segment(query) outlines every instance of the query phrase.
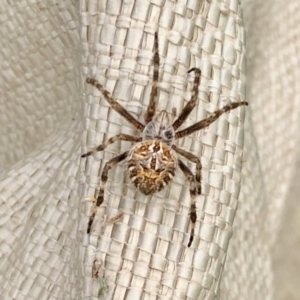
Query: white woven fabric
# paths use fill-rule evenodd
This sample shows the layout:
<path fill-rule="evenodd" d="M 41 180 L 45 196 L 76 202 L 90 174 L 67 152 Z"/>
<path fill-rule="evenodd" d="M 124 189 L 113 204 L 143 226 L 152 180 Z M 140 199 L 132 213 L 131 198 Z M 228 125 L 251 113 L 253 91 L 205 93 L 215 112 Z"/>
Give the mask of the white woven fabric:
<path fill-rule="evenodd" d="M 298 0 L 289 1 L 288 5 L 280 1 L 243 1 L 247 37 L 248 74 L 246 81 L 244 21 L 239 1 L 191 0 L 181 2 L 136 0 L 126 1 L 99 0 L 23 1 L 0 3 L 1 37 L 0 58 L 1 70 L 0 161 L 1 165 L 0 182 L 0 290 L 2 299 L 206 299 L 246 299 L 297 299 L 298 290 L 291 278 L 299 276 L 295 268 L 291 274 L 287 265 L 281 263 L 287 247 L 292 249 L 292 244 L 286 236 L 285 228 L 294 228 L 281 220 L 297 223 L 297 187 L 295 176 L 299 159 L 298 151 L 300 106 L 297 79 L 299 54 L 297 50 Z M 206 129 L 180 141 L 179 145 L 202 158 L 202 195 L 197 198 L 197 212 L 196 237 L 191 248 L 186 247 L 189 236 L 189 219 L 190 197 L 184 176 L 178 171 L 171 186 L 149 198 L 134 189 L 127 178 L 122 164 L 109 173 L 104 202 L 98 210 L 91 235 L 85 234 L 92 204 L 84 199 L 93 195 L 99 184 L 100 172 L 107 160 L 130 148 L 130 143 L 117 143 L 86 159 L 80 159 L 80 154 L 119 132 L 135 135 L 139 134 L 110 107 L 97 90 L 85 84 L 86 76 L 97 78 L 123 106 L 142 122 L 151 87 L 153 36 L 158 29 L 159 51 L 161 59 L 158 110 L 176 108 L 178 113 L 190 96 L 192 78 L 186 74 L 191 67 L 201 67 L 202 73 L 198 105 L 185 124 L 191 124 L 231 101 L 239 101 L 246 98 L 250 105 L 231 112 Z M 288 258 L 296 264 L 300 259 L 290 251 Z M 294 229 L 288 231 L 289 237 L 297 237 Z M 288 208 L 284 214 L 285 203 Z"/>

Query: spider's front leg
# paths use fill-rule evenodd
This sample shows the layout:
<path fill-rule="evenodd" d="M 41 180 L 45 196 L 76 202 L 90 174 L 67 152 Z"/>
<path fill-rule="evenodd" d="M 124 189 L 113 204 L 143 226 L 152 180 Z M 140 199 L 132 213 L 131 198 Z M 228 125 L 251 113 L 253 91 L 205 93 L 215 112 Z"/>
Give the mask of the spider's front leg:
<path fill-rule="evenodd" d="M 87 231 L 88 235 L 90 232 L 91 226 L 95 217 L 96 214 L 99 206 L 103 203 L 105 186 L 108 178 L 108 171 L 115 166 L 120 162 L 127 158 L 129 152 L 127 151 L 120 155 L 113 158 L 106 163 L 101 175 L 101 177 L 100 188 L 99 193 L 96 199 L 96 204 L 93 210 L 89 220 Z"/>
<path fill-rule="evenodd" d="M 188 247 L 190 247 L 192 243 L 194 238 L 195 224 L 197 219 L 196 208 L 196 199 L 195 201 L 197 188 L 196 187 L 196 181 L 195 177 L 188 167 L 180 160 L 178 160 L 178 165 L 186 177 L 190 184 L 191 207 L 190 211 L 191 229 L 190 239 L 189 240 Z"/>
<path fill-rule="evenodd" d="M 81 155 L 82 158 L 89 156 L 99 151 L 101 151 L 111 144 L 119 140 L 123 141 L 138 142 L 142 141 L 142 139 L 141 137 L 137 137 L 125 134 L 119 134 L 115 136 L 107 140 L 107 141 L 100 145 L 90 151 L 86 153 Z"/>
<path fill-rule="evenodd" d="M 200 82 L 201 70 L 197 68 L 192 68 L 192 69 L 188 71 L 188 73 L 193 72 L 195 72 L 195 76 L 193 86 L 191 98 L 187 104 L 185 106 L 178 117 L 174 122 L 172 125 L 175 131 L 180 127 L 187 118 L 194 108 L 196 106 L 198 97 L 199 87 Z"/>
<path fill-rule="evenodd" d="M 150 122 L 155 114 L 156 110 L 156 106 L 158 90 L 159 67 L 159 59 L 158 40 L 158 36 L 157 32 L 155 33 L 154 42 L 153 65 L 153 76 L 152 89 L 151 91 L 149 104 L 146 112 L 144 117 L 146 124 Z"/>
<path fill-rule="evenodd" d="M 103 85 L 98 82 L 95 78 L 87 78 L 86 81 L 87 83 L 92 85 L 98 89 L 102 94 L 106 100 L 114 110 L 127 120 L 127 121 L 140 131 L 143 131 L 144 127 L 144 125 L 142 124 L 137 120 L 121 105 L 117 102 L 103 86 Z"/>
<path fill-rule="evenodd" d="M 240 102 L 233 102 L 214 112 L 208 117 L 182 130 L 175 133 L 175 138 L 178 139 L 189 135 L 197 131 L 207 127 L 215 121 L 223 114 L 237 108 L 237 107 L 245 105 L 246 107 L 248 104 L 248 102 L 244 101 Z"/>

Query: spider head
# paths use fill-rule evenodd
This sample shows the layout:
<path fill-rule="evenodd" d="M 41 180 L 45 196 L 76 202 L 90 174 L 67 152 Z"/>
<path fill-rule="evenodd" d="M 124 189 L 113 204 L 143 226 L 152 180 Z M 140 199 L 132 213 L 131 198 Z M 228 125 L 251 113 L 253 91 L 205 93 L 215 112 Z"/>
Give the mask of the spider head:
<path fill-rule="evenodd" d="M 172 126 L 171 119 L 168 113 L 164 110 L 152 118 L 154 119 L 148 123 L 145 127 L 143 133 L 143 140 L 161 140 L 168 145 L 171 145 L 174 138 L 175 133 L 173 128 Z"/>

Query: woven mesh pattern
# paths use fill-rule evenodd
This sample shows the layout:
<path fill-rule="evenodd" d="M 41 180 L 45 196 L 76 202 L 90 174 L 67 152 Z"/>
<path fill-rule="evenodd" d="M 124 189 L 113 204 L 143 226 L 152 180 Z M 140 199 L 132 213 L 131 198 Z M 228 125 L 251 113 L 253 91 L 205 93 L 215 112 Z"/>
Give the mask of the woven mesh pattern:
<path fill-rule="evenodd" d="M 203 133 L 198 133 L 181 141 L 180 146 L 202 156 L 203 170 L 203 195 L 197 198 L 198 219 L 194 243 L 191 249 L 186 248 L 189 236 L 189 221 L 190 199 L 183 175 L 177 172 L 174 182 L 161 193 L 146 197 L 125 180 L 122 164 L 111 172 L 105 195 L 106 200 L 98 210 L 88 242 L 85 274 L 87 278 L 87 295 L 95 297 L 99 294 L 99 279 L 108 286 L 104 299 L 145 299 L 215 299 L 230 237 L 232 233 L 232 224 L 240 188 L 240 175 L 243 140 L 242 121 L 244 117 L 244 109 L 223 118 Z M 83 29 L 89 42 L 87 75 L 95 77 L 134 115 L 142 121 L 142 112 L 148 103 L 151 84 L 153 36 L 159 24 L 159 45 L 161 60 L 161 80 L 158 110 L 167 109 L 170 113 L 173 107 L 179 111 L 190 96 L 187 72 L 194 65 L 202 68 L 202 81 L 200 87 L 199 105 L 187 123 L 191 124 L 229 101 L 239 101 L 243 86 L 244 38 L 239 7 L 212 2 L 178 4 L 167 2 L 145 4 L 138 1 L 119 6 L 107 4 L 103 8 L 103 16 L 98 6 L 88 6 Z M 84 143 L 92 147 L 121 132 L 136 135 L 135 131 L 106 104 L 94 88 L 88 87 L 87 115 L 85 123 L 87 130 L 84 134 Z M 87 181 L 83 196 L 93 196 L 99 184 L 99 171 L 107 160 L 129 149 L 128 143 L 116 143 L 105 151 L 87 159 L 84 165 Z M 90 214 L 92 203 L 86 203 L 86 214 Z M 208 104 L 208 92 L 212 95 Z M 109 221 L 119 215 L 115 222 Z M 124 182 L 124 187 L 120 188 L 120 182 Z"/>
<path fill-rule="evenodd" d="M 237 217 L 234 224 L 243 235 L 241 244 L 246 246 L 229 252 L 228 260 L 226 266 L 231 265 L 229 259 L 238 266 L 234 275 L 230 278 L 224 280 L 230 286 L 234 277 L 236 288 L 236 297 L 232 298 L 232 290 L 228 299 L 288 299 L 295 300 L 299 298 L 299 286 L 298 282 L 300 265 L 299 251 L 296 243 L 299 239 L 299 182 L 299 162 L 300 152 L 298 147 L 300 138 L 299 129 L 300 108 L 299 95 L 299 50 L 300 45 L 298 40 L 299 22 L 299 1 L 284 2 L 276 1 L 247 1 L 243 2 L 247 37 L 248 74 L 247 79 L 247 98 L 251 103 L 253 126 L 253 137 L 251 141 L 257 148 L 256 161 L 259 161 L 259 168 L 255 167 L 258 163 L 251 165 L 252 173 L 251 177 L 257 181 L 257 185 L 243 184 L 258 196 L 254 208 L 247 198 L 243 201 L 242 192 L 240 198 L 245 204 L 240 203 Z M 267 296 L 262 291 L 271 288 L 273 273 L 275 292 Z M 239 245 L 235 241 L 236 234 L 231 241 L 231 245 Z M 245 220 L 252 220 L 245 222 L 238 222 L 240 216 Z M 270 271 L 270 258 L 273 262 L 272 268 L 274 272 Z M 245 272 L 241 277 L 241 263 Z M 271 248 L 271 258 L 267 257 Z M 243 172 L 248 168 L 244 164 Z M 246 138 L 245 147 L 248 151 Z M 244 240 L 248 240 L 247 246 Z"/>
<path fill-rule="evenodd" d="M 79 25 L 78 10 L 74 5 L 74 1 L 45 2 L 37 1 L 18 1 L 13 4 L 1 4 L 0 14 L 1 24 L 1 78 L 0 82 L 2 94 L 1 101 L 1 141 L 0 210 L 1 214 L 0 247 L 1 262 L 0 267 L 1 299 L 78 299 L 82 282 L 80 274 L 79 251 L 81 242 L 77 235 L 79 199 L 78 191 L 79 181 L 78 173 L 79 167 L 81 120 L 80 114 L 79 62 L 76 58 L 79 41 Z"/>
<path fill-rule="evenodd" d="M 83 88 L 85 77 L 96 77 L 127 110 L 142 122 L 145 109 L 148 103 L 152 80 L 152 53 L 154 31 L 159 31 L 159 51 L 161 59 L 158 110 L 176 108 L 178 113 L 190 98 L 192 77 L 187 75 L 187 70 L 197 65 L 202 71 L 198 105 L 185 124 L 190 125 L 227 103 L 245 98 L 245 34 L 239 1 L 193 0 L 177 3 L 169 1 L 52 1 L 20 1 L 16 4 L 0 4 L 2 46 L 0 50 L 1 78 L 1 111 L 5 112 L 0 119 L 1 140 L 0 209 L 0 268 L 1 296 L 6 299 L 275 299 L 272 292 L 271 247 L 275 244 L 281 223 L 283 207 L 286 199 L 295 197 L 295 193 L 286 193 L 295 173 L 299 135 L 299 106 L 297 84 L 292 84 L 298 73 L 297 38 L 296 0 L 287 5 L 283 3 L 244 1 L 246 26 L 248 33 L 248 88 L 247 99 L 252 105 L 246 109 L 241 108 L 223 116 L 207 129 L 179 141 L 179 146 L 202 158 L 202 195 L 197 198 L 196 236 L 192 247 L 188 249 L 190 197 L 184 176 L 178 170 L 171 186 L 149 198 L 136 191 L 127 179 L 123 163 L 110 172 L 104 202 L 98 210 L 90 237 L 85 233 L 92 204 L 84 198 L 92 196 L 99 185 L 100 172 L 106 161 L 131 147 L 129 142 L 116 143 L 89 158 L 80 160 L 80 153 L 121 132 L 134 135 L 139 134 L 110 107 L 98 91 L 90 86 Z M 291 300 L 297 292 L 287 285 L 276 296 Z M 275 279 L 279 284 L 285 278 L 275 267 Z M 277 246 L 275 261 L 280 262 L 282 254 Z M 80 152 L 80 138 L 84 149 Z M 247 111 L 244 136 L 245 111 Z M 290 204 L 288 213 L 294 210 Z"/>

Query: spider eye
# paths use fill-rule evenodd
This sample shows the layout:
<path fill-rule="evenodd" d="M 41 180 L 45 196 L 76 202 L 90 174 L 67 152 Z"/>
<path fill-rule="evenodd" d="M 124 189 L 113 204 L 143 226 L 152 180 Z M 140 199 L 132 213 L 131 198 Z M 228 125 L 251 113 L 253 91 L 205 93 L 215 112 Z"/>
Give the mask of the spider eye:
<path fill-rule="evenodd" d="M 165 132 L 165 136 L 167 139 L 171 139 L 173 135 L 172 130 L 168 130 Z"/>

